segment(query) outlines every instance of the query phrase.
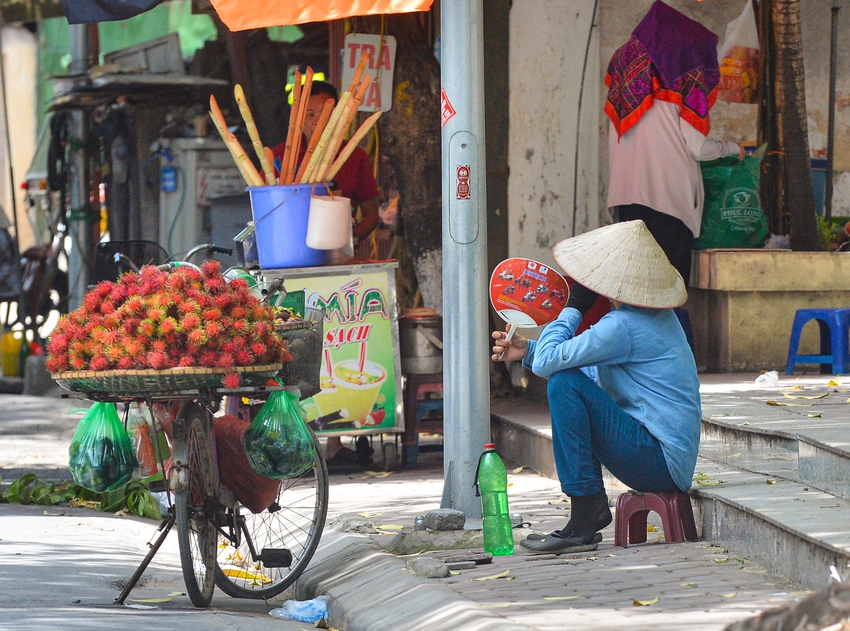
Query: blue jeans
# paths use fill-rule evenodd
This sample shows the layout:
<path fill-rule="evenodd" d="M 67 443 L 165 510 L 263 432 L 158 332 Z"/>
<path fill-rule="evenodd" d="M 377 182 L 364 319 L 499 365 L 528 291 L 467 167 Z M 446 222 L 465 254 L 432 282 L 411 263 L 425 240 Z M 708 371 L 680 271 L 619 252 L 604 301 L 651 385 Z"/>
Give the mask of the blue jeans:
<path fill-rule="evenodd" d="M 648 432 L 644 426 L 623 411 L 605 391 L 578 369 L 567 369 L 553 374 L 548 381 L 548 397 L 552 421 L 554 457 L 562 491 L 569 496 L 582 496 L 594 494 L 604 490 L 601 464 L 621 481 L 634 490 L 662 492 L 679 490 L 670 476 L 660 442 Z"/>

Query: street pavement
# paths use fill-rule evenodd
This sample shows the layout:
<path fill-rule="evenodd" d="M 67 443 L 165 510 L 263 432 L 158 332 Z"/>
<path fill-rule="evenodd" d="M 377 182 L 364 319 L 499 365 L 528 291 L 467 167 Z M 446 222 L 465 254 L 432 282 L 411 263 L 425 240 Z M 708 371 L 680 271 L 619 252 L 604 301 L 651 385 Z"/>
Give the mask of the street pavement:
<path fill-rule="evenodd" d="M 111 604 L 143 556 L 157 524 L 146 520 L 66 507 L 28 507 L 0 505 L 0 629 L 189 629 L 305 629 L 311 626 L 272 618 L 266 613 L 289 597 L 308 598 L 324 592 L 330 596 L 330 625 L 345 631 L 420 630 L 495 630 L 499 631 L 585 629 L 601 630 L 713 631 L 766 609 L 791 603 L 806 593 L 802 588 L 706 542 L 666 545 L 657 520 L 646 544 L 619 548 L 613 546 L 613 525 L 603 532 L 604 539 L 596 552 L 573 555 L 533 555 L 516 546 L 515 553 L 438 580 L 417 577 L 404 567 L 408 558 L 386 553 L 401 527 L 410 530 L 417 515 L 439 507 L 442 490 L 441 453 L 425 452 L 415 469 L 393 472 L 361 472 L 331 475 L 329 526 L 311 566 L 297 586 L 269 603 L 232 599 L 217 592 L 209 610 L 195 610 L 184 594 L 175 537 L 170 536 L 130 598 L 137 601 L 172 597 L 168 603 L 128 603 L 144 610 Z M 24 472 L 35 471 L 43 480 L 67 477 L 67 445 L 80 414 L 66 415 L 68 409 L 82 407 L 79 401 L 0 394 L 0 474 L 6 483 Z M 556 482 L 510 462 L 510 511 L 519 512 L 535 531 L 548 532 L 566 523 L 569 507 Z M 339 531 L 332 525 L 337 516 L 356 513 L 373 524 L 364 534 Z M 608 494 L 613 500 L 624 488 L 611 488 Z M 414 555 L 446 557 L 441 551 Z"/>

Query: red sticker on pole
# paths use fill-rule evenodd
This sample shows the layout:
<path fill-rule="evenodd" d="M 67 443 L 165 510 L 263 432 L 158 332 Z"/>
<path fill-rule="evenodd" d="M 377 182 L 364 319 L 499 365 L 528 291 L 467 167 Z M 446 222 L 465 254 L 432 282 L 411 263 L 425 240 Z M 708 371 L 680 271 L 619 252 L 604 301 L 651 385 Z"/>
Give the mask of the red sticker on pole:
<path fill-rule="evenodd" d="M 470 167 L 467 165 L 458 165 L 456 169 L 457 184 L 456 185 L 456 200 L 468 200 L 471 198 L 470 177 Z"/>
<path fill-rule="evenodd" d="M 450 102 L 445 89 L 441 87 L 441 129 L 457 113 L 456 111 Z"/>
<path fill-rule="evenodd" d="M 547 324 L 556 318 L 566 305 L 569 294 L 569 288 L 565 279 L 559 273 L 548 266 L 534 260 L 522 258 L 511 258 L 500 263 L 493 271 L 490 281 L 490 300 L 495 310 L 512 327 L 531 328 Z"/>

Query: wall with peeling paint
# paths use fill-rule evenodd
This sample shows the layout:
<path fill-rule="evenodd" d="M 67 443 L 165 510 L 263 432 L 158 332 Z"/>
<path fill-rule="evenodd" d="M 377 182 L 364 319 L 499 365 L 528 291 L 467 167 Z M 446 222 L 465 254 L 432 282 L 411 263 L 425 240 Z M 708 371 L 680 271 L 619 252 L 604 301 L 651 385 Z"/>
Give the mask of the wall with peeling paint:
<path fill-rule="evenodd" d="M 597 190 L 599 161 L 598 140 L 600 82 L 597 28 L 592 33 L 579 123 L 579 97 L 584 60 L 595 0 L 513 0 L 510 16 L 510 112 L 508 201 L 509 205 L 509 255 L 537 258 L 549 264 L 553 263 L 551 249 L 559 240 L 585 231 L 598 225 Z M 578 129 L 578 168 L 576 177 L 576 142 Z"/>

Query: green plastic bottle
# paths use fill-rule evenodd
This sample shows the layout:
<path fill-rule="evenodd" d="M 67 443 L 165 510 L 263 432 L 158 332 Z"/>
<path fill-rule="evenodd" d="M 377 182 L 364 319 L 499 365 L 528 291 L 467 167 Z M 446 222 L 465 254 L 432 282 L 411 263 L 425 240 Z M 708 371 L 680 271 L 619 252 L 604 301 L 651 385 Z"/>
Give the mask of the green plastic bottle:
<path fill-rule="evenodd" d="M 18 375 L 21 377 L 25 377 L 26 371 L 26 360 L 32 353 L 30 342 L 27 337 L 27 332 L 24 330 L 22 343 L 18 355 Z"/>
<path fill-rule="evenodd" d="M 504 464 L 496 452 L 494 444 L 488 443 L 479 461 L 478 470 L 478 484 L 482 500 L 484 551 L 497 556 L 513 554 L 514 544 L 507 495 L 507 474 Z"/>

